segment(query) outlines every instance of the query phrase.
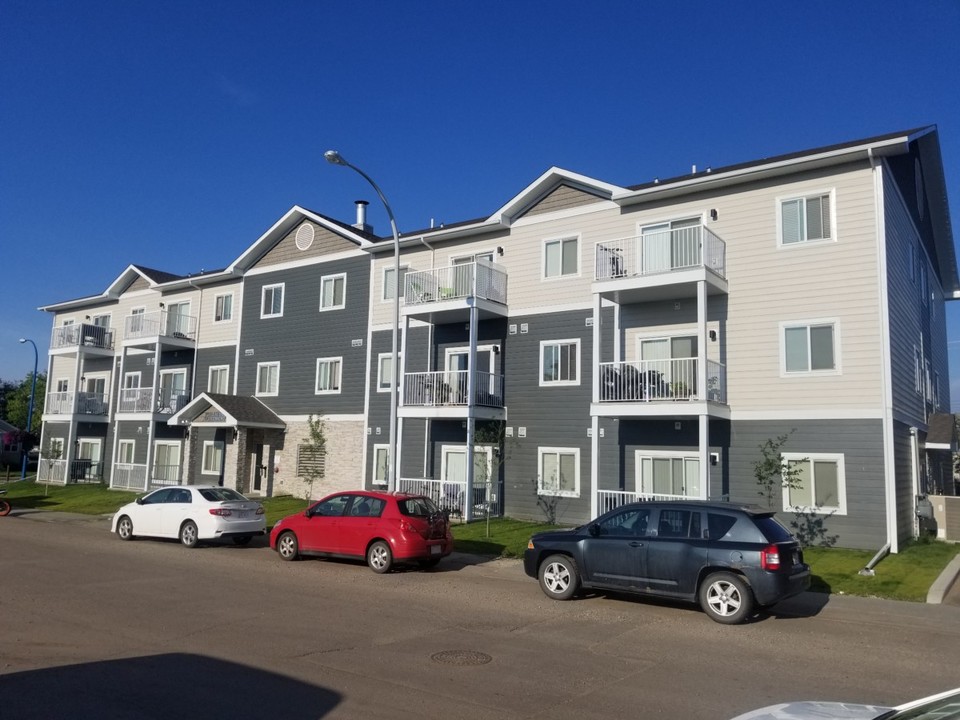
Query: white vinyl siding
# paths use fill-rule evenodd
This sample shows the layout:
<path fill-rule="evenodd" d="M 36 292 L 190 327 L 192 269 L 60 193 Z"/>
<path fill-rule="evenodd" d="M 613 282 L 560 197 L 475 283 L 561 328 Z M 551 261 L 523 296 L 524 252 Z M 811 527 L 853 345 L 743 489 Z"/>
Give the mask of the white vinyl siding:
<path fill-rule="evenodd" d="M 207 474 L 220 475 L 223 464 L 223 456 L 224 446 L 222 442 L 216 441 L 204 441 L 203 446 L 201 474 Z"/>
<path fill-rule="evenodd" d="M 262 288 L 261 301 L 261 318 L 267 318 L 282 317 L 283 313 L 284 295 L 285 283 L 267 285 Z"/>
<path fill-rule="evenodd" d="M 844 454 L 817 454 L 783 453 L 783 461 L 798 471 L 796 486 L 783 488 L 783 511 L 798 511 L 846 515 L 846 504 Z"/>
<path fill-rule="evenodd" d="M 280 362 L 257 363 L 256 396 L 277 396 L 279 388 L 279 382 Z"/>
<path fill-rule="evenodd" d="M 807 242 L 833 240 L 832 226 L 833 228 L 831 193 L 780 200 L 780 240 L 782 245 L 790 245 Z"/>
<path fill-rule="evenodd" d="M 580 339 L 566 339 L 568 340 L 544 341 L 540 342 L 540 385 L 580 385 Z"/>
<path fill-rule="evenodd" d="M 315 394 L 331 394 L 340 393 L 341 389 L 341 381 L 342 357 L 330 357 L 328 358 L 318 358 L 316 363 Z"/>
<path fill-rule="evenodd" d="M 544 447 L 538 449 L 539 462 L 538 489 L 538 494 L 547 496 L 580 497 L 580 464 L 579 449 L 573 448 L 562 448 Z"/>
<path fill-rule="evenodd" d="M 395 270 L 394 266 L 391 263 L 391 266 L 384 269 L 382 279 L 382 291 L 381 300 L 385 302 L 394 300 L 396 287 Z M 400 279 L 401 297 L 402 299 L 405 278 L 408 268 L 406 265 L 400 265 Z"/>
<path fill-rule="evenodd" d="M 579 237 L 565 237 L 567 238 L 552 239 L 544 241 L 543 278 L 554 278 L 566 276 L 579 276 Z"/>
<path fill-rule="evenodd" d="M 320 309 L 322 311 L 341 309 L 345 308 L 345 292 L 346 274 L 338 274 L 336 275 L 326 276 L 321 279 L 321 286 Z"/>
<path fill-rule="evenodd" d="M 781 325 L 782 349 L 782 373 L 789 374 L 834 373 L 839 372 L 838 351 L 838 335 L 836 323 L 829 321 L 813 321 L 809 323 L 785 323 Z"/>

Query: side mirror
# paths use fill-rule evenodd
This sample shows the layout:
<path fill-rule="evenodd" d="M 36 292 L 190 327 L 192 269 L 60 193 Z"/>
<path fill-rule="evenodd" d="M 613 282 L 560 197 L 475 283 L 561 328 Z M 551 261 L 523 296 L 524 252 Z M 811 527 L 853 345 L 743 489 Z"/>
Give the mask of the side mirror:
<path fill-rule="evenodd" d="M 137 497 L 135 500 L 136 504 L 138 505 L 142 505 L 143 503 L 143 498 L 141 497 Z"/>
<path fill-rule="evenodd" d="M 600 526 L 596 523 L 592 523 L 588 528 L 589 534 L 593 537 L 599 537 L 601 533 L 600 532 Z"/>

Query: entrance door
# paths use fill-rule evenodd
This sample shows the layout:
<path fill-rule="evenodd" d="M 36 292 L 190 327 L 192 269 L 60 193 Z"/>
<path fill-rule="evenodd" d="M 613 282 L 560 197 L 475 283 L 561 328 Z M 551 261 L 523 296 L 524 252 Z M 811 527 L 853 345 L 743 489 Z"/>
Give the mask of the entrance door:
<path fill-rule="evenodd" d="M 265 474 L 266 468 L 263 464 L 263 458 L 264 444 L 256 444 L 254 450 L 251 454 L 251 487 L 253 491 L 260 493 L 262 490 L 263 475 Z"/>
<path fill-rule="evenodd" d="M 467 462 L 466 446 L 445 446 L 442 451 L 442 459 L 441 476 L 444 482 L 441 507 L 451 509 L 455 508 L 463 512 L 468 502 L 480 512 L 485 511 L 492 488 L 492 447 L 476 446 L 474 450 L 474 469 L 473 498 L 466 498 Z"/>
<path fill-rule="evenodd" d="M 78 454 L 74 464 L 73 480 L 78 480 L 95 479 L 99 477 L 102 441 L 98 438 L 94 439 L 78 439 Z"/>
<path fill-rule="evenodd" d="M 689 398 L 695 395 L 697 386 L 697 359 L 698 345 L 696 336 L 679 336 L 666 338 L 641 339 L 639 345 L 639 354 L 645 390 L 649 391 L 646 396 L 654 400 L 668 397 L 681 398 Z"/>
<path fill-rule="evenodd" d="M 160 378 L 160 412 L 164 412 L 175 413 L 185 405 L 186 397 L 186 372 L 181 370 L 171 372 L 162 372 Z"/>
<path fill-rule="evenodd" d="M 187 338 L 190 330 L 188 317 L 190 302 L 183 302 L 181 303 L 172 303 L 167 306 L 167 320 L 166 335 L 174 337 L 180 337 Z"/>
<path fill-rule="evenodd" d="M 152 483 L 163 485 L 175 485 L 180 483 L 180 443 L 165 443 L 157 442 L 155 446 L 155 457 L 152 478 Z"/>

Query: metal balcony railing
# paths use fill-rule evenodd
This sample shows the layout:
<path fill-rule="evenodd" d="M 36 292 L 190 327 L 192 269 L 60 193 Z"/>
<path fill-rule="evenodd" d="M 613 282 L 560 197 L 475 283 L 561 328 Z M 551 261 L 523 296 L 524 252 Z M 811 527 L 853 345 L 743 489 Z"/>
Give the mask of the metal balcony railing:
<path fill-rule="evenodd" d="M 109 415 L 109 399 L 106 393 L 84 392 L 75 393 L 68 391 L 48 393 L 44 407 L 44 413 L 54 415 L 72 414 Z M 73 403 L 76 397 L 76 404 Z"/>
<path fill-rule="evenodd" d="M 423 495 L 430 498 L 440 509 L 445 511 L 455 518 L 465 518 L 468 502 L 472 504 L 472 514 L 474 518 L 499 516 L 500 510 L 499 503 L 495 500 L 494 483 L 479 482 L 474 485 L 471 498 L 467 498 L 466 482 L 431 479 L 398 478 L 398 491 Z"/>
<path fill-rule="evenodd" d="M 190 340 L 196 340 L 197 321 L 195 317 L 165 310 L 161 310 L 148 313 L 140 313 L 127 316 L 124 320 L 124 340 L 132 340 L 157 337 L 166 337 Z"/>
<path fill-rule="evenodd" d="M 483 259 L 472 262 L 421 271 L 408 271 L 405 277 L 404 300 L 406 307 L 472 297 L 484 299 L 503 304 L 507 303 L 507 273 L 495 264 Z"/>
<path fill-rule="evenodd" d="M 404 373 L 402 403 L 406 406 L 470 406 L 503 407 L 503 375 L 480 371 L 475 371 L 474 395 L 472 404 L 468 393 L 468 370 L 438 371 Z"/>
<path fill-rule="evenodd" d="M 147 491 L 147 465 L 143 464 L 123 463 L 117 463 L 113 465 L 111 476 L 110 488 L 138 491 Z"/>
<path fill-rule="evenodd" d="M 612 280 L 685 270 L 697 267 L 705 267 L 725 278 L 725 243 L 708 228 L 699 226 L 679 228 L 658 233 L 597 242 L 595 257 L 595 280 Z"/>
<path fill-rule="evenodd" d="M 697 394 L 698 367 L 699 363 L 697 357 L 661 360 L 608 362 L 599 364 L 600 382 L 600 403 L 678 401 L 700 399 Z M 714 402 L 726 403 L 726 389 L 725 366 L 714 361 L 707 360 L 707 399 Z"/>
<path fill-rule="evenodd" d="M 83 323 L 57 327 L 53 329 L 51 336 L 50 349 L 54 350 L 71 347 L 88 347 L 106 349 L 113 349 L 113 332 L 110 328 L 88 323 Z"/>

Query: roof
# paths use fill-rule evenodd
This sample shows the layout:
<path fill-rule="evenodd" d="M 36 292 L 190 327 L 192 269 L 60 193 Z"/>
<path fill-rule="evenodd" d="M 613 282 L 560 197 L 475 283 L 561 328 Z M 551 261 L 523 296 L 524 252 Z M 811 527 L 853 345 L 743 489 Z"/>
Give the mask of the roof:
<path fill-rule="evenodd" d="M 925 445 L 927 450 L 945 450 L 953 452 L 957 451 L 957 444 L 955 416 L 951 414 L 938 413 L 931 415 L 928 421 L 928 431 Z"/>
<path fill-rule="evenodd" d="M 256 397 L 209 393 L 200 394 L 168 420 L 168 425 L 178 426 L 193 425 L 220 427 L 254 427 L 284 429 L 287 424 Z M 214 413 L 204 418 L 204 414 L 212 410 Z"/>

